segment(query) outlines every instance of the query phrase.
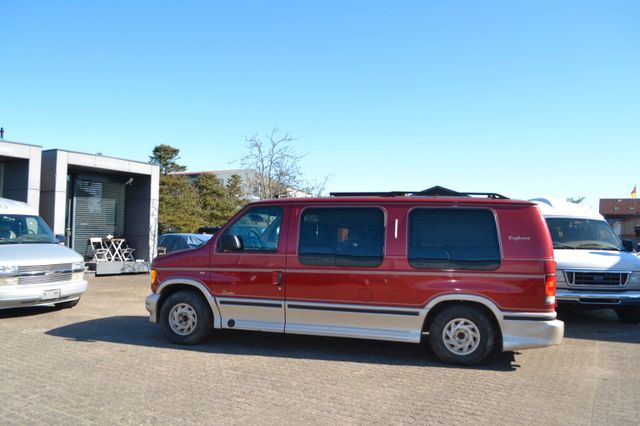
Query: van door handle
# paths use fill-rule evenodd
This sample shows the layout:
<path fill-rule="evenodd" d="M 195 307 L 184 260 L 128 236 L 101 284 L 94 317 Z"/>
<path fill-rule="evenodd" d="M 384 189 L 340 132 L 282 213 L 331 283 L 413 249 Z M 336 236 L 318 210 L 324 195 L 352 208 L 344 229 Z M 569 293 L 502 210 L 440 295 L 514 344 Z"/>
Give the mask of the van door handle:
<path fill-rule="evenodd" d="M 283 272 L 281 271 L 274 271 L 272 277 L 273 281 L 273 285 L 277 286 L 281 286 L 282 285 L 283 277 Z"/>

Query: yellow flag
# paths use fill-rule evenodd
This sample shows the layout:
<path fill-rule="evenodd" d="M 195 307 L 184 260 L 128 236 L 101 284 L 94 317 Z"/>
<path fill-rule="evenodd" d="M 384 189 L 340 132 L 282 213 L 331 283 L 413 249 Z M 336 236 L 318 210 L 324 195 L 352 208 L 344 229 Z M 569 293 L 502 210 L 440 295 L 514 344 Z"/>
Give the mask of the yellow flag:
<path fill-rule="evenodd" d="M 636 185 L 634 185 L 634 187 L 631 193 L 631 198 L 634 198 L 635 200 L 636 196 Z"/>

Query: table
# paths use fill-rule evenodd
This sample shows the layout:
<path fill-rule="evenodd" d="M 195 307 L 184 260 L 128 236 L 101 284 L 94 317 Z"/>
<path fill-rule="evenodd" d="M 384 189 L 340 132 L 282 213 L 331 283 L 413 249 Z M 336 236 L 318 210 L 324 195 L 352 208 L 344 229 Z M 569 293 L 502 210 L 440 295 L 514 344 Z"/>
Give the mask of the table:
<path fill-rule="evenodd" d="M 112 238 L 110 239 L 105 239 L 105 244 L 108 251 L 108 255 L 107 258 L 111 261 L 122 261 L 129 260 L 130 252 L 131 249 L 128 249 L 126 243 L 126 239 L 122 238 Z"/>

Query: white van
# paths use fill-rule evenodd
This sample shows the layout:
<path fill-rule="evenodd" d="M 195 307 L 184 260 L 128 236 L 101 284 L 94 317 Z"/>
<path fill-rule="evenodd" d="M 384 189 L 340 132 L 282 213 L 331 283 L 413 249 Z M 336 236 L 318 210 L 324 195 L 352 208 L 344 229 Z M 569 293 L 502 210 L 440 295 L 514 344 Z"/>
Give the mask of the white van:
<path fill-rule="evenodd" d="M 24 203 L 2 198 L 0 198 L 0 309 L 44 305 L 54 305 L 59 308 L 69 308 L 76 305 L 87 288 L 87 283 L 84 279 L 84 262 L 82 257 L 74 251 L 61 245 L 50 229 L 33 208 Z"/>
<path fill-rule="evenodd" d="M 556 297 L 559 305 L 568 304 L 596 308 L 613 308 L 621 322 L 632 323 L 640 323 L 640 257 L 634 252 L 632 241 L 621 241 L 602 215 L 577 204 L 555 199 L 537 198 L 529 201 L 536 202 L 545 218 L 552 238 L 557 269 L 557 286 Z"/>

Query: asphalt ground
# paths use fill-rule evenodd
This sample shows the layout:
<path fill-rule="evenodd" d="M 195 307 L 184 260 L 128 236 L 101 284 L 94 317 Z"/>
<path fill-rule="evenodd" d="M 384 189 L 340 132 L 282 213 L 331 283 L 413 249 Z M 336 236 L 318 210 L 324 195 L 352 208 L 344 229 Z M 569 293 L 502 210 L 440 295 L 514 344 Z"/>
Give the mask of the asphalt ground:
<path fill-rule="evenodd" d="M 561 346 L 497 354 L 488 364 L 471 368 L 450 367 L 437 361 L 427 345 L 235 331 L 215 332 L 206 343 L 190 348 L 169 343 L 158 326 L 149 322 L 143 299 L 149 292 L 149 276 L 143 275 L 103 277 L 89 276 L 89 289 L 76 308 L 62 310 L 46 307 L 0 311 L 0 424 L 22 424 L 261 424 L 470 424 L 619 425 L 640 423 L 640 326 L 620 324 L 611 311 L 560 312 L 565 324 L 565 338 Z"/>

